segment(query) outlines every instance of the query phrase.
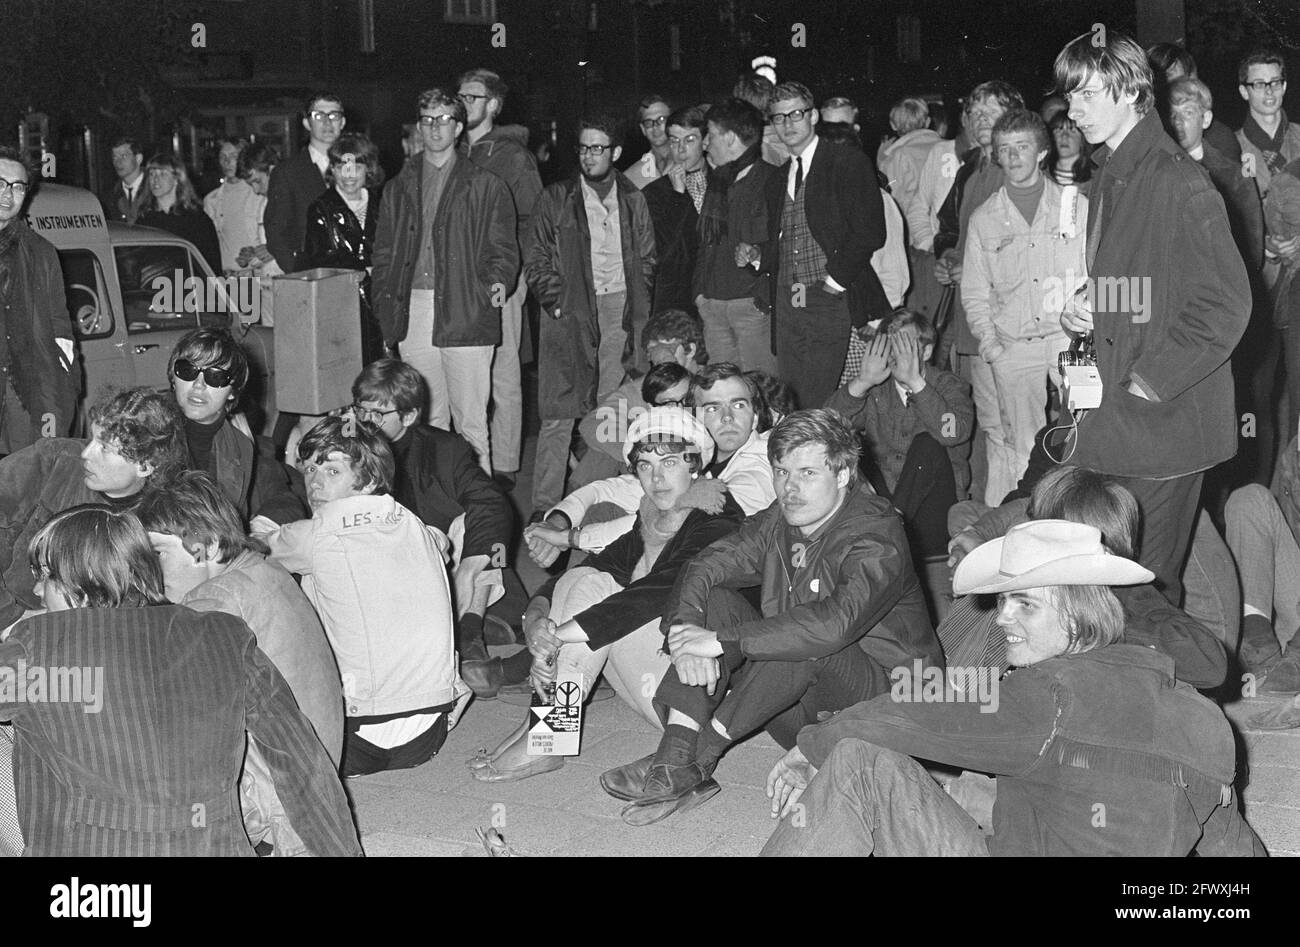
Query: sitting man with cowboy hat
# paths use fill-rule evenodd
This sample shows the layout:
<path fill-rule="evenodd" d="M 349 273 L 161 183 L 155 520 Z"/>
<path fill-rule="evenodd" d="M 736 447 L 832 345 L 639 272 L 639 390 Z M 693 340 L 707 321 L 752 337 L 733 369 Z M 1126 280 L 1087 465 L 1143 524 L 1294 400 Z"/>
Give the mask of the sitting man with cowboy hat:
<path fill-rule="evenodd" d="M 1002 679 L 995 712 L 965 699 L 875 697 L 801 732 L 797 746 L 776 764 L 767 782 L 774 817 L 784 818 L 765 847 L 763 855 L 1108 855 L 1185 856 L 1199 843 L 1205 824 L 1233 799 L 1234 743 L 1227 720 L 1215 705 L 1175 678 L 1172 659 L 1150 648 L 1123 643 L 1123 610 L 1109 587 L 1150 583 L 1154 574 L 1132 561 L 1107 552 L 1097 528 L 1058 519 L 1024 523 L 968 554 L 953 576 L 954 593 L 996 594 L 1012 670 Z M 997 793 L 990 836 L 934 781 L 913 757 L 996 775 Z"/>

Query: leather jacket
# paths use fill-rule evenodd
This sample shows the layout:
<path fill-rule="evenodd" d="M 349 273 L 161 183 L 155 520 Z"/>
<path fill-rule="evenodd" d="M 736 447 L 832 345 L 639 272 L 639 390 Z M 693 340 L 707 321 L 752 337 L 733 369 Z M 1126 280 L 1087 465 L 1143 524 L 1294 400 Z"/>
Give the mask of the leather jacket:
<path fill-rule="evenodd" d="M 371 266 L 373 246 L 379 207 L 379 195 L 375 189 L 370 189 L 365 224 L 361 225 L 355 215 L 335 188 L 331 188 L 311 203 L 308 211 L 304 258 L 304 266 L 339 268 L 365 271 Z M 361 304 L 364 316 L 371 312 L 369 273 L 360 283 Z"/>

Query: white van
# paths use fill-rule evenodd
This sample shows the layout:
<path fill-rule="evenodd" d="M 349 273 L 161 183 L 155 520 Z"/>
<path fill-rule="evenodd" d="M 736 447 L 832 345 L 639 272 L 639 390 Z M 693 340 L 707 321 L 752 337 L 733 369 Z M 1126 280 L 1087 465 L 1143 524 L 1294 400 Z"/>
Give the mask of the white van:
<path fill-rule="evenodd" d="M 159 276 L 169 284 L 195 276 L 206 287 L 215 276 L 198 250 L 186 240 L 161 230 L 106 221 L 99 200 L 88 190 L 43 182 L 31 200 L 26 213 L 27 224 L 56 247 L 62 267 L 68 309 L 85 368 L 85 397 L 78 416 L 109 387 L 120 389 L 144 385 L 164 390 L 168 387 L 166 368 L 172 348 L 187 331 L 202 326 L 228 327 L 245 348 L 250 362 L 250 377 L 240 409 L 259 416 L 263 426 L 275 419 L 272 330 L 251 320 L 258 310 L 243 311 L 223 295 L 221 306 L 176 306 L 180 293 L 159 292 Z"/>

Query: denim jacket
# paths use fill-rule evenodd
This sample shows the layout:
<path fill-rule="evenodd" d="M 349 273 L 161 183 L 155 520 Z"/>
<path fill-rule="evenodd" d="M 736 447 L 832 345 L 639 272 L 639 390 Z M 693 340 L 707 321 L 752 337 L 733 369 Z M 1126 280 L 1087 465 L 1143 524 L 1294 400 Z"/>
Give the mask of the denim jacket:
<path fill-rule="evenodd" d="M 282 526 L 265 537 L 274 561 L 303 577 L 302 588 L 320 616 L 338 662 L 347 716 L 377 716 L 414 711 L 451 702 L 462 689 L 457 672 L 449 584 L 443 557 L 447 544 L 445 536 L 388 496 L 362 495 L 333 500 L 316 510 L 313 518 Z"/>
<path fill-rule="evenodd" d="M 838 740 L 852 738 L 935 762 L 997 776 L 990 854 L 1013 856 L 1187 855 L 1197 843 L 1203 825 L 1230 794 L 1236 756 L 1232 732 L 1221 710 L 1186 684 L 1175 680 L 1172 659 L 1150 648 L 1117 643 L 1095 651 L 1055 658 L 1011 671 L 1000 680 L 995 712 L 974 702 L 898 702 L 891 692 L 861 703 L 801 733 L 797 744 L 813 765 L 821 767 Z"/>
<path fill-rule="evenodd" d="M 1019 341 L 1047 337 L 1055 338 L 1065 348 L 1069 340 L 1058 321 L 1064 304 L 1085 276 L 1087 200 L 1075 187 L 1069 192 L 1050 179 L 1044 179 L 1044 189 L 1031 225 L 1027 223 L 1003 186 L 971 215 L 963 265 L 961 294 L 970 327 L 979 342 L 980 354 L 991 363 L 1004 347 Z"/>

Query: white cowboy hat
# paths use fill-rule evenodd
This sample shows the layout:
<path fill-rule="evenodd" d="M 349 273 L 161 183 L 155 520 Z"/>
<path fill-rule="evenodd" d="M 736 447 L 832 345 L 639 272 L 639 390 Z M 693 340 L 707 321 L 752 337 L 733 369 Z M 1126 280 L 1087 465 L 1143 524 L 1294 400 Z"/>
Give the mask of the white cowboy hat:
<path fill-rule="evenodd" d="M 1146 584 L 1154 579 L 1154 574 L 1137 563 L 1109 552 L 1102 543 L 1100 531 L 1094 527 L 1063 520 L 1039 520 L 1020 524 L 1011 528 L 1004 537 L 982 544 L 960 562 L 953 576 L 952 589 L 956 595 L 994 593 L 1063 585 L 1099 585 L 1106 586 Z"/>
<path fill-rule="evenodd" d="M 715 448 L 714 442 L 707 428 L 689 411 L 676 406 L 652 406 L 630 423 L 623 445 L 623 458 L 627 457 L 635 444 L 642 441 L 683 442 L 700 454 L 702 467 L 707 467 L 712 460 Z"/>

